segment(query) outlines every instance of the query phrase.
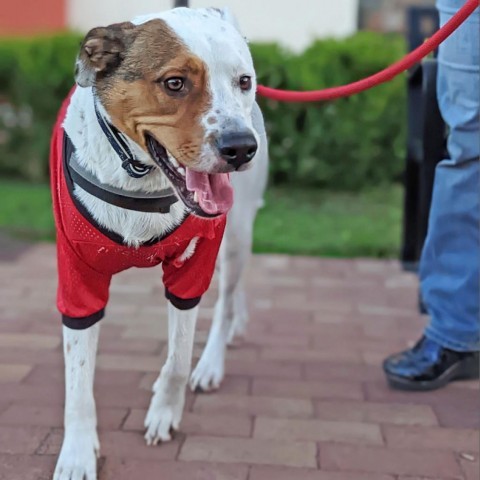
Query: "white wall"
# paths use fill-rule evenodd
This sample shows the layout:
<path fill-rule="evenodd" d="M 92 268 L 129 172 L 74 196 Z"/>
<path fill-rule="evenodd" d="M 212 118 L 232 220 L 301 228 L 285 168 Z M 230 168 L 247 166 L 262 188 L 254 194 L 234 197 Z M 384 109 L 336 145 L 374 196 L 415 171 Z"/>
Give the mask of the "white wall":
<path fill-rule="evenodd" d="M 334 36 L 335 37 L 348 35 L 356 31 L 358 0 L 237 0 L 222 0 L 217 4 L 220 6 L 225 5 L 230 7 L 239 19 L 241 27 L 247 37 L 252 41 L 276 41 L 281 42 L 296 50 L 302 49 L 310 43 L 314 38 Z M 191 7 L 202 7 L 211 6 L 213 0 L 191 0 Z"/>
<path fill-rule="evenodd" d="M 236 15 L 245 34 L 252 41 L 278 41 L 295 50 L 300 50 L 310 43 L 313 38 L 346 36 L 356 31 L 358 0 L 194 0 L 190 0 L 191 7 L 229 6 Z M 171 8 L 173 0 L 67 0 L 69 24 L 72 28 L 83 31 L 93 27 L 128 20 L 139 14 L 155 12 Z"/>
<path fill-rule="evenodd" d="M 169 0 L 66 0 L 67 4 L 67 16 L 69 27 L 79 31 L 84 32 L 94 27 L 107 25 L 111 23 L 120 22 L 130 20 L 137 15 L 149 13 L 169 9 L 173 5 L 173 1 Z"/>

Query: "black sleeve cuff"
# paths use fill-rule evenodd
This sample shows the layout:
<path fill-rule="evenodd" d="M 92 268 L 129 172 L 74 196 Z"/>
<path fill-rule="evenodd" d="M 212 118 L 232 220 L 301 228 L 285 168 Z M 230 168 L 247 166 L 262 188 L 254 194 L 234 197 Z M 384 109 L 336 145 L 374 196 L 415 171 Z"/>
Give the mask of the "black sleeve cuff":
<path fill-rule="evenodd" d="M 170 292 L 165 288 L 165 296 L 172 304 L 174 306 L 180 310 L 188 310 L 192 309 L 197 306 L 200 302 L 202 297 L 197 297 L 190 299 L 183 299 L 176 296 Z"/>
<path fill-rule="evenodd" d="M 101 309 L 101 310 L 95 313 L 88 316 L 82 317 L 70 317 L 62 314 L 62 323 L 67 327 L 74 330 L 83 330 L 88 328 L 92 326 L 102 319 L 105 313 L 105 309 Z"/>

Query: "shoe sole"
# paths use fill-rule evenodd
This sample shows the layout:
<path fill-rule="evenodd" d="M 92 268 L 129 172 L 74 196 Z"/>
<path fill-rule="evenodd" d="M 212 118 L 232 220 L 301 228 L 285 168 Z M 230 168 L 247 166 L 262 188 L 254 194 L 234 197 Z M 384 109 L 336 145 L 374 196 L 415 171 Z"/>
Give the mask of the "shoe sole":
<path fill-rule="evenodd" d="M 400 377 L 389 375 L 387 375 L 387 380 L 390 387 L 398 390 L 411 391 L 424 391 L 435 390 L 444 387 L 449 383 L 456 380 L 474 380 L 480 378 L 480 367 L 479 362 L 474 359 L 468 359 L 453 365 L 442 374 L 434 380 L 428 381 L 413 381 Z"/>

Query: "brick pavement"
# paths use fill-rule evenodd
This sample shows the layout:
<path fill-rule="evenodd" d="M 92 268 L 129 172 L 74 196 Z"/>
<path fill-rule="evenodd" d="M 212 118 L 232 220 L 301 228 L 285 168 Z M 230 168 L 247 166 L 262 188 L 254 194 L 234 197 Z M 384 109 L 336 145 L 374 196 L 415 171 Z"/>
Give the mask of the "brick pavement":
<path fill-rule="evenodd" d="M 99 480 L 413 480 L 479 480 L 479 383 L 458 382 L 439 392 L 419 394 L 388 391 L 379 366 L 383 357 L 417 339 L 425 320 L 416 313 L 416 278 L 401 271 L 397 262 L 365 260 L 339 260 L 276 256 L 256 256 L 250 267 L 248 281 L 251 322 L 247 338 L 228 351 L 227 377 L 221 390 L 216 394 L 194 395 L 189 393 L 182 427 L 172 443 L 153 448 L 144 445 L 142 421 L 150 398 L 149 390 L 167 350 L 166 311 L 159 269 L 131 270 L 115 278 L 108 313 L 102 328 L 96 382 L 96 392 L 102 447 Z M 62 437 L 63 374 L 59 317 L 54 308 L 56 275 L 53 245 L 20 246 L 3 241 L 0 270 L 0 480 L 50 480 Z M 215 298 L 215 285 L 202 303 L 195 358 L 204 344 Z"/>

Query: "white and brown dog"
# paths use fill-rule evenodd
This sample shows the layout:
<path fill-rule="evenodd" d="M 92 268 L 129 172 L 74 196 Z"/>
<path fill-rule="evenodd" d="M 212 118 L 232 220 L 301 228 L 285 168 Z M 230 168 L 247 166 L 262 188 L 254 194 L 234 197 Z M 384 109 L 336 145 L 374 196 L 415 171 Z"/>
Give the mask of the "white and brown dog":
<path fill-rule="evenodd" d="M 76 87 L 62 108 L 53 136 L 51 158 L 52 188 L 56 222 L 59 275 L 58 306 L 63 316 L 66 385 L 65 436 L 53 479 L 58 480 L 95 480 L 99 445 L 93 385 L 99 326 L 108 298 L 108 288 L 112 275 L 131 266 L 145 267 L 162 263 L 168 306 L 169 338 L 167 359 L 153 388 L 153 395 L 145 422 L 147 444 L 170 441 L 172 429 L 179 428 L 190 371 L 195 326 L 200 298 L 209 285 L 219 248 L 220 290 L 208 343 L 189 381 L 192 389 L 208 390 L 218 388 L 223 377 L 226 345 L 235 334 L 244 332 L 247 315 L 242 277 L 251 249 L 253 221 L 260 205 L 267 174 L 267 148 L 263 121 L 255 100 L 255 73 L 249 49 L 230 14 L 226 10 L 181 8 L 90 31 L 82 44 L 76 67 Z M 249 169 L 242 174 L 229 173 Z"/>

